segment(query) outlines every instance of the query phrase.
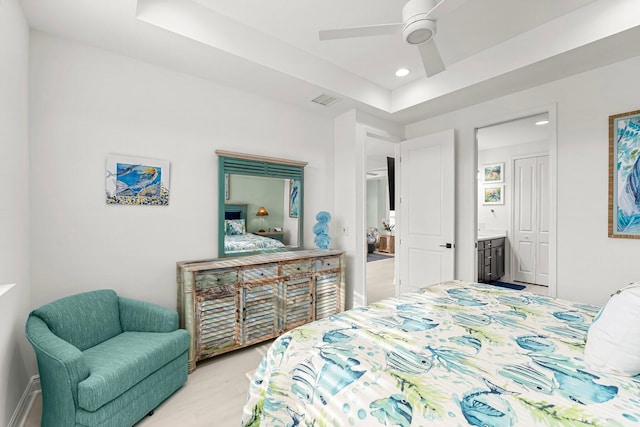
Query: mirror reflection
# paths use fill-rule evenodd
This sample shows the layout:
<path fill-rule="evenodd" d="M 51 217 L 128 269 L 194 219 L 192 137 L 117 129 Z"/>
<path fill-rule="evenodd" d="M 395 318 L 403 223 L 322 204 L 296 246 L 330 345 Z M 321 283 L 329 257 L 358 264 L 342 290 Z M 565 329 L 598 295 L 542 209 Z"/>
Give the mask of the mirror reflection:
<path fill-rule="evenodd" d="M 218 178 L 218 240 L 219 256 L 237 256 L 303 248 L 303 221 L 304 169 L 306 162 L 278 158 L 216 150 L 219 159 Z"/>
<path fill-rule="evenodd" d="M 225 255 L 234 254 L 242 254 L 251 252 L 299 247 L 299 216 L 297 199 L 298 185 L 297 181 L 290 179 L 234 174 L 226 174 L 225 178 L 224 239 L 224 251 Z"/>

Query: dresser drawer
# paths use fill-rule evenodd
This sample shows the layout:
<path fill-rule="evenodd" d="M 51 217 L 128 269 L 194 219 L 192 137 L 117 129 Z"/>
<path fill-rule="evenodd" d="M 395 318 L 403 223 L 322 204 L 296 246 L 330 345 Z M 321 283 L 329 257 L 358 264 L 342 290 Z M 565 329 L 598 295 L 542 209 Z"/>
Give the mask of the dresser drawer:
<path fill-rule="evenodd" d="M 310 261 L 301 261 L 303 262 L 298 262 L 287 264 L 282 265 L 282 275 L 284 276 L 297 275 L 295 274 L 307 273 L 313 271 L 313 263 Z"/>
<path fill-rule="evenodd" d="M 265 279 L 278 277 L 278 268 L 277 264 L 264 264 L 256 267 L 246 268 L 243 271 L 243 281 L 247 282 L 252 281 Z"/>
<path fill-rule="evenodd" d="M 215 285 L 207 288 L 199 289 L 196 294 L 197 296 L 207 300 L 216 300 L 225 297 L 235 298 L 237 288 L 236 284 L 223 284 L 219 285 Z"/>
<path fill-rule="evenodd" d="M 339 257 L 329 257 L 327 258 L 323 258 L 316 261 L 316 268 L 315 266 L 316 271 L 318 271 L 336 269 L 340 267 L 340 261 Z"/>
<path fill-rule="evenodd" d="M 234 285 L 238 280 L 238 269 L 221 269 L 223 270 L 202 271 L 195 274 L 195 280 L 196 288 L 200 289 L 204 289 L 222 285 Z"/>

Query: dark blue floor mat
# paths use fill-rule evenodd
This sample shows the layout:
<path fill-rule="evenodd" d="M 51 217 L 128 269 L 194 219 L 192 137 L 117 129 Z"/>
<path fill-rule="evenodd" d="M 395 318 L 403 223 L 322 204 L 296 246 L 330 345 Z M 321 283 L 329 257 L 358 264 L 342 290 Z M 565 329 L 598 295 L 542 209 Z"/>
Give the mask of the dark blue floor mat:
<path fill-rule="evenodd" d="M 519 290 L 523 290 L 527 286 L 516 284 L 498 281 L 494 281 L 489 284 L 496 286 L 512 289 Z"/>

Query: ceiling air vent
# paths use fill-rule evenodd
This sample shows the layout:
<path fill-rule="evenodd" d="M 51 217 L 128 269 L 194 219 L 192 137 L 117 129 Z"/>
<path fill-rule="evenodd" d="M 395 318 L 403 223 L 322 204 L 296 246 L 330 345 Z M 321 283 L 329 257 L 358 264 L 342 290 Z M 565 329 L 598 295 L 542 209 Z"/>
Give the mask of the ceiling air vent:
<path fill-rule="evenodd" d="M 324 106 L 328 106 L 338 101 L 339 99 L 335 97 L 325 94 L 323 94 L 311 100 L 313 102 Z"/>

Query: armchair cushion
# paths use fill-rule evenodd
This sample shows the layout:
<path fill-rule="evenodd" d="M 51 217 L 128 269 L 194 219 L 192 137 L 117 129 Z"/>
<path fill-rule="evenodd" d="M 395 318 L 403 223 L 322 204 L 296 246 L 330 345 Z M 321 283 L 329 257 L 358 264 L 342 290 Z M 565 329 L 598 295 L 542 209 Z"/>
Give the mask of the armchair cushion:
<path fill-rule="evenodd" d="M 119 316 L 118 297 L 114 290 L 100 290 L 72 296 L 60 299 L 34 310 L 33 314 L 45 322 L 53 334 L 83 351 L 115 336 L 122 332 Z"/>
<path fill-rule="evenodd" d="M 170 333 L 134 332 L 125 332 L 109 340 L 84 351 L 84 358 L 92 374 L 78 385 L 78 402 L 80 407 L 88 411 L 94 411 L 114 399 L 157 370 L 182 354 L 188 346 L 189 340 L 189 333 L 184 330 L 176 330 Z"/>

